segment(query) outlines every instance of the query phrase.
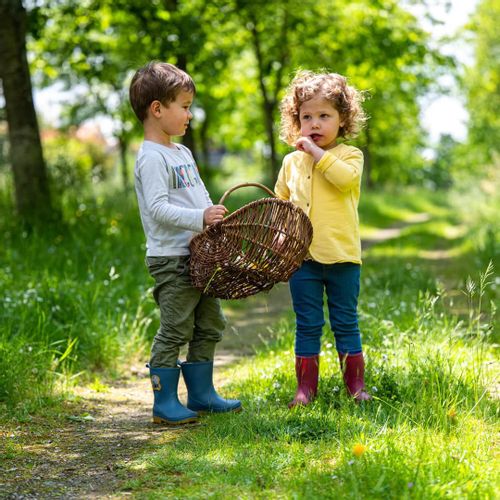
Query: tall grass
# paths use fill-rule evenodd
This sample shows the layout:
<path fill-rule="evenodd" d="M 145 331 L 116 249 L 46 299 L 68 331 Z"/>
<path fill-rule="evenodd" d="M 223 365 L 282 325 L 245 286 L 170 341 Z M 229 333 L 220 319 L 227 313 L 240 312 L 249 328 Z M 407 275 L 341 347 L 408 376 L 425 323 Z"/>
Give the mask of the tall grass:
<path fill-rule="evenodd" d="M 319 395 L 310 407 L 287 410 L 295 389 L 293 342 L 293 322 L 291 318 L 277 326 L 277 342 L 261 349 L 255 358 L 238 365 L 226 373 L 228 383 L 221 391 L 224 395 L 242 397 L 245 412 L 238 415 L 215 415 L 205 418 L 205 425 L 182 433 L 166 432 L 163 442 L 128 466 L 134 471 L 135 479 L 126 482 L 124 486 L 139 498 L 226 498 L 231 495 L 240 498 L 474 498 L 483 499 L 494 498 L 498 487 L 498 459 L 495 455 L 494 443 L 498 432 L 498 406 L 493 394 L 495 351 L 485 336 L 473 334 L 468 323 L 448 310 L 445 291 L 420 292 L 411 275 L 401 278 L 397 264 L 382 270 L 374 263 L 369 268 L 372 278 L 364 284 L 365 293 L 378 303 L 376 308 L 363 309 L 361 319 L 367 363 L 366 383 L 375 400 L 368 404 L 356 405 L 345 393 L 332 336 L 326 328 L 321 355 Z M 408 316 L 394 315 L 394 307 L 384 299 L 385 293 L 375 278 L 379 273 L 387 279 L 401 280 L 408 292 L 416 297 Z M 476 302 L 470 315 L 483 321 L 482 330 L 492 326 Z"/>
<path fill-rule="evenodd" d="M 55 382 L 65 380 L 78 373 L 84 377 L 98 369 L 117 373 L 126 362 L 142 353 L 148 340 L 153 334 L 152 320 L 155 308 L 147 289 L 150 285 L 144 265 L 144 250 L 142 233 L 134 199 L 130 196 L 118 195 L 108 199 L 88 199 L 73 208 L 67 207 L 64 227 L 47 227 L 43 231 L 20 232 L 10 220 L 3 220 L 4 240 L 0 255 L 3 263 L 0 269 L 1 296 L 0 353 L 0 401 L 12 407 L 39 407 L 47 402 L 42 399 L 51 394 Z"/>
<path fill-rule="evenodd" d="M 83 379 L 100 370 L 108 375 L 119 374 L 129 362 L 144 361 L 157 325 L 158 313 L 148 290 L 152 283 L 143 264 L 144 240 L 134 195 L 104 186 L 98 192 L 79 199 L 77 195 L 65 201 L 63 225 L 29 233 L 21 230 L 9 212 L 9 203 L 4 196 L 0 196 L 2 212 L 0 223 L 3 239 L 0 256 L 0 407 L 14 414 L 34 412 L 43 407 L 60 388 Z M 443 311 L 424 312 L 415 306 L 418 294 L 423 302 L 439 293 L 443 286 L 429 262 L 419 256 L 420 249 L 439 241 L 461 247 L 455 264 L 446 265 L 446 272 L 459 277 L 464 289 L 467 274 L 475 272 L 497 248 L 488 238 L 478 238 L 475 248 L 463 244 L 487 213 L 492 229 L 495 197 L 473 193 L 474 207 L 486 206 L 488 210 L 475 209 L 462 216 L 455 201 L 442 194 L 415 191 L 410 195 L 365 193 L 361 205 L 361 220 L 367 221 L 365 228 L 372 230 L 374 226 L 388 226 L 416 212 L 429 211 L 438 222 L 431 222 L 423 230 L 407 229 L 396 242 L 378 245 L 369 251 L 378 264 L 364 268 L 364 286 L 374 291 L 362 296 L 361 307 L 366 327 L 377 346 L 396 334 L 391 325 L 396 324 L 403 333 L 414 328 L 414 316 L 420 317 L 418 329 L 423 338 L 427 335 L 427 321 L 434 321 Z M 231 210 L 263 194 L 259 191 L 238 190 L 228 199 Z M 458 222 L 468 228 L 459 239 L 448 240 L 445 233 Z M 483 305 L 490 307 L 498 283 L 491 277 L 493 282 L 482 294 Z M 378 313 L 379 307 L 385 311 L 383 319 Z M 468 255 L 481 255 L 478 261 Z M 469 290 L 473 302 L 478 298 Z M 441 321 L 450 321 L 445 315 Z M 216 200 L 220 193 L 213 193 Z"/>
<path fill-rule="evenodd" d="M 294 320 L 290 317 L 275 327 L 276 342 L 262 347 L 255 357 L 226 371 L 227 385 L 219 391 L 230 397 L 241 397 L 244 408 L 243 414 L 208 416 L 201 427 L 182 432 L 166 432 L 156 447 L 127 466 L 135 477 L 123 486 L 138 498 L 289 498 L 416 499 L 441 498 L 493 499 L 497 497 L 499 461 L 496 446 L 498 435 L 498 359 L 495 342 L 495 302 L 498 292 L 492 263 L 479 266 L 471 247 L 463 245 L 462 234 L 448 231 L 461 219 L 447 197 L 441 196 L 438 223 L 434 220 L 403 232 L 399 238 L 370 249 L 365 256 L 360 307 L 360 319 L 367 365 L 366 383 L 375 400 L 357 406 L 345 393 L 332 334 L 325 328 L 320 365 L 319 396 L 310 406 L 290 411 L 287 406 L 295 391 L 293 340 Z M 429 254 L 435 245 L 462 250 L 445 253 L 438 267 Z M 468 226 L 464 234 L 473 234 L 474 228 Z M 420 234 L 415 244 L 410 234 Z M 465 300 L 456 300 L 459 293 Z"/>

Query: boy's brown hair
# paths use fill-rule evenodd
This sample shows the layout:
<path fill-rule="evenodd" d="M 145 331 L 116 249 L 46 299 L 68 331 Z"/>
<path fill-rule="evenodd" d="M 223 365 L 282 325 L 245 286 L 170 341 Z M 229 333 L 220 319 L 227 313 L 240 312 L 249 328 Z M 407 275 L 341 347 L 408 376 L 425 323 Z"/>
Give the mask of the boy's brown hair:
<path fill-rule="evenodd" d="M 292 147 L 300 136 L 300 117 L 299 112 L 302 104 L 316 96 L 320 95 L 330 102 L 339 113 L 343 125 L 339 130 L 338 137 L 353 138 L 358 134 L 367 119 L 361 105 L 364 99 L 363 93 L 348 85 L 345 77 L 335 73 L 316 73 L 305 69 L 297 72 L 288 89 L 281 103 L 281 117 L 280 138 Z"/>
<path fill-rule="evenodd" d="M 195 85 L 191 77 L 184 71 L 169 63 L 152 61 L 141 68 L 136 72 L 132 80 L 129 91 L 129 97 L 131 105 L 138 119 L 142 122 L 146 119 L 148 109 L 151 103 L 156 100 L 160 101 L 165 106 L 176 99 L 179 92 L 183 90 L 194 94 L 196 92 Z"/>

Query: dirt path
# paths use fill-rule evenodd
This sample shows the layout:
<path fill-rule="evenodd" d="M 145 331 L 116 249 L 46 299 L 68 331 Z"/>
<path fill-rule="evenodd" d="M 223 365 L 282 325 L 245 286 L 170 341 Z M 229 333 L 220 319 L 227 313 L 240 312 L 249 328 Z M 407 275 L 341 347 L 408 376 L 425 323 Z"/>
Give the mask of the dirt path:
<path fill-rule="evenodd" d="M 68 404 L 68 413 L 61 425 L 60 418 L 53 421 L 34 420 L 8 430 L 0 430 L 0 499 L 89 499 L 126 498 L 129 494 L 124 487 L 126 480 L 133 478 L 133 473 L 127 465 L 150 447 L 154 448 L 169 441 L 185 429 L 165 430 L 152 425 L 150 417 L 152 398 L 147 368 L 132 368 L 129 377 L 99 391 L 78 387 L 76 400 Z M 235 304 L 226 310 L 228 325 L 225 338 L 220 344 L 215 361 L 216 367 L 226 366 L 244 356 L 251 355 L 262 342 L 272 339 L 273 333 L 271 327 L 290 307 L 290 298 L 287 284 L 279 284 L 269 292 L 245 299 L 245 305 Z M 418 218 L 382 231 L 363 243 L 363 249 L 379 242 L 398 237 L 404 226 L 429 220 L 425 213 Z M 181 382 L 180 399 L 185 401 L 185 388 Z M 221 387 L 222 381 L 216 379 L 216 386 Z"/>

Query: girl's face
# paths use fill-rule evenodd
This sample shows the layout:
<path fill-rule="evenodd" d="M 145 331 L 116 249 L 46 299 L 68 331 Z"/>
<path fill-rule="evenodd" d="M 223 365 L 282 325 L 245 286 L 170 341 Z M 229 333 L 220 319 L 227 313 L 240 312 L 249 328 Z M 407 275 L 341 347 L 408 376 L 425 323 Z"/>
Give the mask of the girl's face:
<path fill-rule="evenodd" d="M 323 149 L 328 149 L 334 146 L 338 135 L 339 128 L 345 124 L 341 119 L 339 113 L 331 103 L 321 96 L 316 96 L 302 104 L 299 109 L 300 131 L 302 136 L 311 138 L 315 144 Z"/>

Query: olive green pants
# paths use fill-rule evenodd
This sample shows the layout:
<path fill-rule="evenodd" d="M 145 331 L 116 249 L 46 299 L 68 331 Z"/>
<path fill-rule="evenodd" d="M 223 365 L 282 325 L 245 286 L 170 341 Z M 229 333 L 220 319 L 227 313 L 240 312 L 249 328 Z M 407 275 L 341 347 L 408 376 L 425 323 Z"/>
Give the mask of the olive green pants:
<path fill-rule="evenodd" d="M 156 282 L 153 293 L 156 302 L 160 308 L 160 327 L 153 341 L 151 352 L 150 366 L 157 368 L 168 368 L 177 366 L 180 348 L 188 343 L 187 362 L 204 362 L 214 360 L 215 344 L 221 340 L 226 321 L 219 300 L 203 294 L 192 286 L 189 271 L 190 256 L 179 257 L 147 257 L 146 261 L 149 272 Z"/>

